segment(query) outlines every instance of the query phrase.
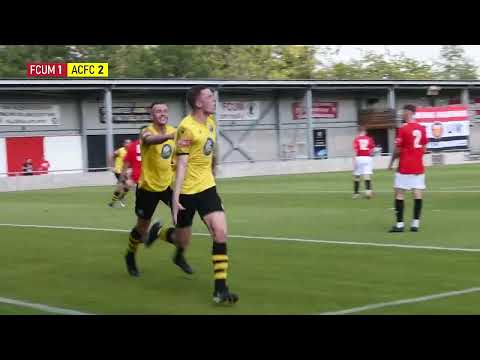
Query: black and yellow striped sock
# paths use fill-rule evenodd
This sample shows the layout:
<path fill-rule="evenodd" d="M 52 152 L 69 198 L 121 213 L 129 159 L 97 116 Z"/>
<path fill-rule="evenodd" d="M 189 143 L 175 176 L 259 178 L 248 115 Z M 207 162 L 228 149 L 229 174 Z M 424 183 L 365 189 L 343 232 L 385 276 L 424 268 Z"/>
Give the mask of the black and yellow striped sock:
<path fill-rule="evenodd" d="M 130 232 L 128 245 L 127 249 L 127 253 L 136 253 L 138 246 L 138 245 L 142 243 L 142 237 L 140 233 L 138 232 L 136 228 L 133 228 L 131 232 Z"/>
<path fill-rule="evenodd" d="M 128 188 L 124 188 L 124 189 L 123 193 L 119 196 L 119 200 L 123 200 L 124 198 L 127 194 L 129 190 Z"/>
<path fill-rule="evenodd" d="M 170 228 L 164 227 L 163 226 L 159 232 L 158 237 L 162 240 L 172 244 L 174 244 L 174 234 L 175 228 L 171 227 Z"/>
<path fill-rule="evenodd" d="M 228 267 L 228 263 L 227 248 L 226 243 L 218 243 L 214 242 L 213 244 L 212 259 L 214 270 L 215 287 L 215 291 L 221 291 L 225 290 L 226 286 L 227 273 Z"/>
<path fill-rule="evenodd" d="M 120 193 L 121 192 L 115 191 L 112 197 L 112 203 L 117 201 L 118 199 L 119 201 L 119 197 Z"/>

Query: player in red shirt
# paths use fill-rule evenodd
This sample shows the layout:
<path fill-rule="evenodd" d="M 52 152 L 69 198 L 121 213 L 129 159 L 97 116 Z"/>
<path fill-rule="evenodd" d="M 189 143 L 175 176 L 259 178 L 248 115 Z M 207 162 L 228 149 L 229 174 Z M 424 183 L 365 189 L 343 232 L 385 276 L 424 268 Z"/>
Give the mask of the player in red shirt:
<path fill-rule="evenodd" d="M 413 117 L 417 108 L 413 105 L 405 105 L 403 112 L 403 118 L 406 124 L 399 128 L 396 140 L 396 148 L 388 168 L 390 171 L 395 160 L 399 156 L 399 165 L 395 177 L 395 207 L 397 222 L 389 232 L 404 232 L 403 216 L 404 206 L 404 196 L 405 190 L 413 190 L 414 199 L 414 214 L 410 230 L 414 232 L 418 232 L 422 205 L 422 192 L 425 188 L 425 171 L 423 162 L 423 158 L 428 140 L 425 127 L 417 123 Z"/>
<path fill-rule="evenodd" d="M 122 171 L 120 175 L 120 179 L 125 179 L 125 181 L 119 181 L 112 200 L 109 204 L 110 207 L 114 207 L 115 203 L 118 201 L 121 207 L 125 207 L 125 205 L 122 200 L 123 200 L 131 188 L 136 184 L 138 184 L 141 173 L 141 160 L 140 143 L 139 139 L 138 139 L 127 145 L 126 150 L 126 154 L 124 158 Z M 143 130 L 144 126 L 141 130 Z"/>
<path fill-rule="evenodd" d="M 365 183 L 365 194 L 367 198 L 371 198 L 372 194 L 371 185 L 371 176 L 373 173 L 373 161 L 372 157 L 375 146 L 374 140 L 366 134 L 366 128 L 360 125 L 358 134 L 353 141 L 353 148 L 355 153 L 353 174 L 354 178 L 354 192 L 353 199 L 358 198 L 359 196 L 360 177 L 363 176 Z"/>
<path fill-rule="evenodd" d="M 140 178 L 141 172 L 141 160 L 140 141 L 137 139 L 130 144 L 127 148 L 127 152 L 124 161 L 123 174 L 128 178 L 127 183 L 131 188 L 134 184 L 138 184 Z M 129 178 L 127 174 L 127 168 L 131 168 L 131 173 Z"/>

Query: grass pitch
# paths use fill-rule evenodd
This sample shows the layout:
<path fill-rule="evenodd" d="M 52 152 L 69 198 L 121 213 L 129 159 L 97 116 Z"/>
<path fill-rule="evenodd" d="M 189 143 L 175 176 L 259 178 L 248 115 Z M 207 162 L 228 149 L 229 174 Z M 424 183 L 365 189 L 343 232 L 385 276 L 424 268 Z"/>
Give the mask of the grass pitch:
<path fill-rule="evenodd" d="M 351 174 L 346 172 L 301 175 L 256 177 L 218 180 L 218 189 L 226 208 L 230 237 L 228 247 L 230 260 L 229 283 L 232 290 L 240 295 L 240 302 L 231 308 L 212 304 L 213 269 L 211 263 L 211 241 L 203 224 L 197 216 L 194 221 L 194 237 L 186 257 L 196 272 L 193 276 L 184 275 L 171 261 L 173 249 L 170 244 L 157 242 L 149 249 L 139 248 L 137 258 L 141 278 L 130 278 L 126 271 L 123 258 L 127 245 L 128 231 L 134 224 L 134 193 L 128 195 L 126 209 L 107 208 L 114 186 L 0 193 L 0 223 L 126 230 L 122 231 L 0 226 L 1 262 L 0 297 L 97 314 L 317 314 L 480 287 L 480 238 L 479 233 L 480 165 L 437 166 L 427 169 L 427 182 L 420 233 L 387 234 L 394 221 L 392 184 L 394 173 L 376 170 L 373 180 L 375 196 L 372 200 L 351 198 L 352 187 Z M 353 312 L 360 314 L 480 314 L 480 292 Z M 0 303 L 0 314 L 49 314 L 43 310 Z M 408 196 L 405 205 L 405 221 L 408 229 L 413 211 L 413 200 Z M 170 222 L 168 209 L 161 203 L 154 217 Z M 300 240 L 317 240 L 330 242 L 305 242 Z M 372 246 L 394 244 L 400 247 Z"/>

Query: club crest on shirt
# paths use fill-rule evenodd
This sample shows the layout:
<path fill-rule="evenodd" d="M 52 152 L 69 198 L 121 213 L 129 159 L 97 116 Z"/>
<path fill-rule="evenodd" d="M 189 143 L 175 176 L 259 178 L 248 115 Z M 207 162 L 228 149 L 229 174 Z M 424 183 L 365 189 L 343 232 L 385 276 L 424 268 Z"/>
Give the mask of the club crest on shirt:
<path fill-rule="evenodd" d="M 213 140 L 210 138 L 208 138 L 204 146 L 203 151 L 206 156 L 210 155 L 211 154 L 213 150 L 214 144 Z"/>
<path fill-rule="evenodd" d="M 162 149 L 161 153 L 161 157 L 164 159 L 169 159 L 172 153 L 172 149 L 171 145 L 167 144 L 165 144 Z"/>
<path fill-rule="evenodd" d="M 211 125 L 208 126 L 210 133 L 214 132 L 213 131 L 213 126 Z"/>

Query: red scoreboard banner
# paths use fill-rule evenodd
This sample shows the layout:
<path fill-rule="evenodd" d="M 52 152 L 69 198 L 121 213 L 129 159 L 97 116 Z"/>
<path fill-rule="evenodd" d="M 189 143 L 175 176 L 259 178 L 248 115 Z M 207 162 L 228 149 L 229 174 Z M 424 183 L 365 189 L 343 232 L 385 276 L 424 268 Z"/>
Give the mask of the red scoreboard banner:
<path fill-rule="evenodd" d="M 28 63 L 27 66 L 27 77 L 67 77 L 67 63 Z"/>

